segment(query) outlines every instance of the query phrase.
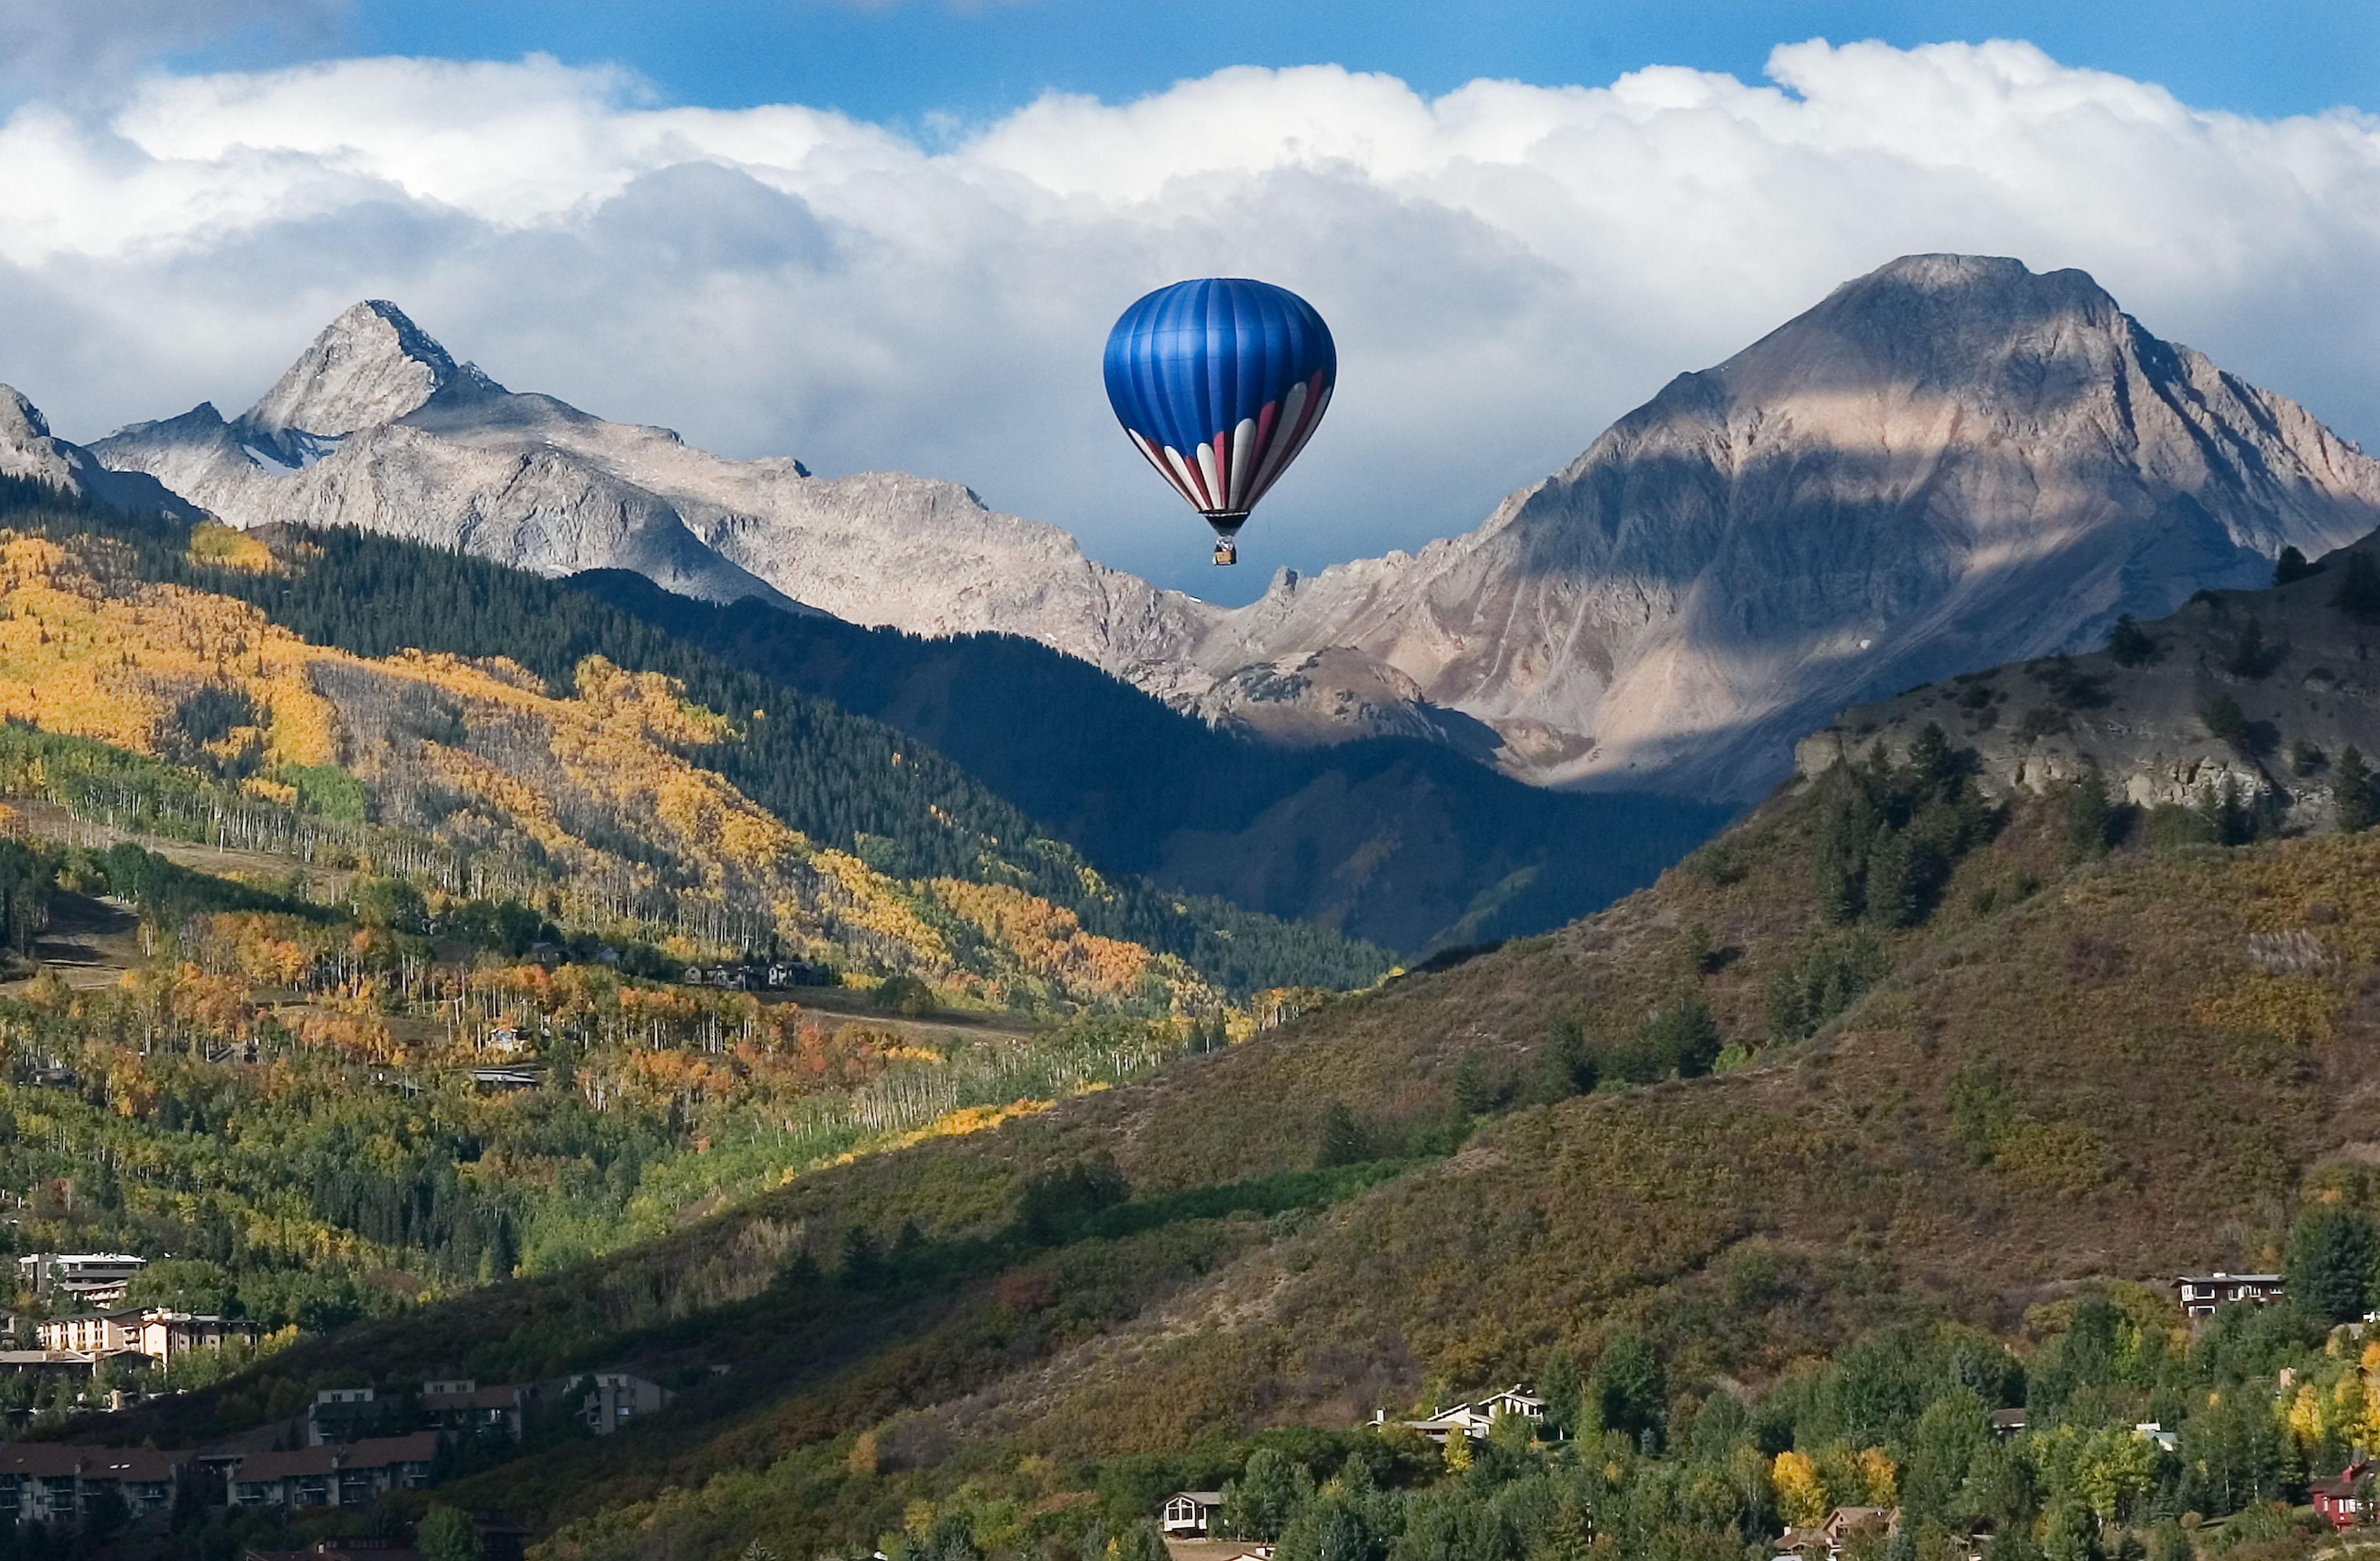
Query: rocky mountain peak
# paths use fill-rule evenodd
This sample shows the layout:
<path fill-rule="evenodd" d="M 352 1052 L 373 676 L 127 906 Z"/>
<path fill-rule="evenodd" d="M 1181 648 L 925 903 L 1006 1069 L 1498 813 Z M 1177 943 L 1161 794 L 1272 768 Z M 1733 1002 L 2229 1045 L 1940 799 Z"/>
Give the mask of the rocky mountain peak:
<path fill-rule="evenodd" d="M 383 300 L 367 300 L 351 307 L 332 321 L 238 423 L 242 433 L 286 465 L 303 465 L 322 444 L 365 428 L 394 422 L 449 389 L 502 391 L 473 366 L 457 364 L 446 349 L 412 321 L 395 304 Z"/>
<path fill-rule="evenodd" d="M 1900 389 L 1995 401 L 2011 391 L 2070 398 L 2087 379 L 2103 379 L 2137 350 L 2130 322 L 2115 300 L 2086 272 L 2070 269 L 2034 273 L 2016 259 L 1927 254 L 1905 256 L 1840 286 L 1820 302 L 1707 373 L 1731 403 L 1775 401 L 1790 397 Z"/>
<path fill-rule="evenodd" d="M 22 446 L 36 439 L 46 439 L 51 431 L 44 417 L 30 400 L 12 387 L 0 383 L 0 447 L 14 448 Z"/>
<path fill-rule="evenodd" d="M 44 415 L 30 400 L 10 386 L 0 384 L 0 476 L 37 481 L 72 494 L 88 495 L 128 510 L 146 511 L 161 510 L 193 518 L 197 513 L 149 475 L 112 472 L 80 446 L 54 436 Z"/>

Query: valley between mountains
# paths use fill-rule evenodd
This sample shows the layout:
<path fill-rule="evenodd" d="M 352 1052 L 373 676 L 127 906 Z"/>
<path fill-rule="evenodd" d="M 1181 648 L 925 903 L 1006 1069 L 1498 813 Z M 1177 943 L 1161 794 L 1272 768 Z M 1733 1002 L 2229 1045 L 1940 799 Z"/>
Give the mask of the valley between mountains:
<path fill-rule="evenodd" d="M 382 302 L 349 309 L 239 417 L 208 407 L 76 446 L 14 392 L 0 399 L 0 1153 L 28 1369 L 0 1373 L 0 1502 L 67 1474 L 79 1507 L 0 1530 L 0 1552 L 222 1558 L 420 1536 L 547 1561 L 2284 1561 L 2350 1553 L 2330 1524 L 2380 1437 L 2380 467 L 2297 407 L 2148 333 L 2085 276 L 1981 257 L 1912 256 L 1853 281 L 1723 364 L 1680 379 L 1465 536 L 1293 580 L 1232 612 L 1155 590 L 948 485 L 727 460 L 501 385 Z M 53 1348 L 74 1306 L 31 1282 L 55 1252 L 126 1253 L 126 1306 L 212 1320 L 219 1342 L 140 1361 Z M 2192 1275 L 2259 1291 L 2198 1316 L 2173 1281 Z"/>

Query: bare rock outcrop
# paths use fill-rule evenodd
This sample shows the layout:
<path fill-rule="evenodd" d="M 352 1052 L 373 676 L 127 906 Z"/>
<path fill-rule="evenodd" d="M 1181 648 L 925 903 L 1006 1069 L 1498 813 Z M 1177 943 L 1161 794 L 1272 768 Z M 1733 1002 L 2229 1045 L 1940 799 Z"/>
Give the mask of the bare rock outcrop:
<path fill-rule="evenodd" d="M 2113 801 L 2147 808 L 2173 805 L 2204 808 L 2228 787 L 2243 803 L 2267 797 L 2300 827 L 2321 827 L 2332 819 L 2339 762 L 2349 749 L 2380 756 L 2380 675 L 2372 658 L 2380 643 L 2380 536 L 2322 558 L 2310 575 L 2256 591 L 2207 591 L 2165 619 L 2137 623 L 2116 647 L 1973 671 L 1851 708 L 1796 745 L 1796 770 L 1813 777 L 1839 761 L 1863 762 L 1878 747 L 1896 758 L 1930 724 L 1967 756 L 1985 793 L 2044 793 L 2096 770 Z"/>

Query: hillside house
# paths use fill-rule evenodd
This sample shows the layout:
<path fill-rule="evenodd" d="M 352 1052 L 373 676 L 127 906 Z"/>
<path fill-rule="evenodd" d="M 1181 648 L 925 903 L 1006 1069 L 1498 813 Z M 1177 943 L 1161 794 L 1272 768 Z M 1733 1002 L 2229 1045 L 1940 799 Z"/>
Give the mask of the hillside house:
<path fill-rule="evenodd" d="M 1161 1504 L 1159 1518 L 1160 1531 L 1169 1538 L 1204 1538 L 1209 1535 L 1214 1514 L 1221 1503 L 1221 1494 L 1217 1491 L 1184 1491 L 1173 1494 Z"/>
<path fill-rule="evenodd" d="M 516 1443 L 521 1438 L 539 1391 L 535 1387 L 514 1385 L 480 1386 L 470 1378 L 426 1382 L 418 1402 L 423 1418 L 442 1430 L 474 1435 L 498 1435 Z"/>
<path fill-rule="evenodd" d="M 251 1547 L 243 1554 L 242 1561 L 421 1561 L 420 1554 L 408 1540 L 387 1536 L 356 1536 L 327 1537 L 298 1550 L 274 1550 Z"/>
<path fill-rule="evenodd" d="M 1888 1536 L 1899 1529 L 1900 1510 L 1868 1507 L 1840 1507 L 1833 1509 L 1822 1524 L 1787 1527 L 1775 1550 L 1779 1561 L 1808 1561 L 1814 1557 L 1838 1558 L 1851 1540 L 1864 1532 Z"/>
<path fill-rule="evenodd" d="M 2360 1458 L 2348 1465 L 2340 1473 L 2328 1479 L 2313 1481 L 2311 1485 L 2312 1501 L 2317 1514 L 2328 1521 L 2335 1530 L 2342 1530 L 2373 1520 L 2366 1488 L 2374 1470 L 2372 1459 Z"/>
<path fill-rule="evenodd" d="M 1545 1407 L 1543 1401 L 1528 1392 L 1524 1385 L 1516 1384 L 1503 1391 L 1476 1399 L 1437 1410 L 1427 1418 L 1398 1422 L 1442 1446 L 1450 1435 L 1458 1432 L 1474 1441 L 1487 1438 L 1498 1415 L 1510 1415 L 1536 1425 L 1543 1421 Z M 1376 1429 L 1389 1424 L 1384 1411 L 1377 1411 L 1371 1424 Z"/>
<path fill-rule="evenodd" d="M 402 1436 L 364 1439 L 342 1446 L 320 1446 L 285 1452 L 257 1452 L 241 1455 L 227 1477 L 231 1507 L 295 1508 L 368 1506 L 391 1489 L 426 1489 L 440 1437 L 432 1431 Z"/>
<path fill-rule="evenodd" d="M 36 1337 L 43 1349 L 99 1353 L 140 1350 L 140 1310 L 85 1313 L 42 1321 L 36 1325 Z"/>
<path fill-rule="evenodd" d="M 393 1428 L 404 1406 L 391 1399 L 381 1398 L 371 1387 L 343 1387 L 320 1390 L 308 1412 L 308 1445 L 316 1447 L 356 1442 Z"/>
<path fill-rule="evenodd" d="M 656 1413 L 674 1399 L 676 1394 L 644 1378 L 619 1372 L 593 1373 L 593 1389 L 581 1398 L 581 1417 L 596 1435 L 607 1435 L 619 1431 L 636 1418 Z"/>
<path fill-rule="evenodd" d="M 2023 1408 L 1995 1410 L 1989 1417 L 1990 1428 L 1996 1436 L 2006 1437 L 2025 1431 L 2027 1424 L 2027 1415 Z"/>
<path fill-rule="evenodd" d="M 0 1523 L 38 1521 L 55 1526 L 75 1526 L 91 1513 L 93 1504 L 111 1492 L 121 1498 L 126 1511 L 136 1518 L 167 1509 L 190 1458 L 187 1453 L 141 1448 L 99 1448 L 52 1443 L 13 1443 L 0 1446 Z"/>
<path fill-rule="evenodd" d="M 1524 1385 L 1517 1384 L 1481 1401 L 1481 1406 L 1488 1410 L 1491 1418 L 1499 1414 L 1510 1414 L 1533 1422 L 1542 1421 L 1545 1411 L 1544 1402 L 1528 1392 Z"/>
<path fill-rule="evenodd" d="M 19 1285 L 45 1303 L 62 1295 L 79 1309 L 102 1309 L 122 1303 L 131 1280 L 146 1266 L 146 1260 L 128 1253 L 37 1253 L 17 1259 Z"/>
<path fill-rule="evenodd" d="M 2172 1281 L 2179 1293 L 2180 1302 L 2186 1315 L 2192 1318 L 2211 1316 L 2218 1305 L 2240 1303 L 2265 1305 L 2283 1299 L 2285 1293 L 2283 1276 L 2277 1274 L 2233 1274 L 2218 1271 L 2210 1275 L 2185 1275 Z"/>

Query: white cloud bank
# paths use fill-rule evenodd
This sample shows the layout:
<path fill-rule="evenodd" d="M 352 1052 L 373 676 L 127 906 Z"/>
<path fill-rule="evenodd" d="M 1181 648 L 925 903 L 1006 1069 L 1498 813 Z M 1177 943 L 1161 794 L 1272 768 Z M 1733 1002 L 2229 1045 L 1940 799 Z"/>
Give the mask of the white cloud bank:
<path fill-rule="evenodd" d="M 2063 67 L 2022 42 L 1896 49 L 1811 42 L 1777 49 L 1765 84 L 1658 67 L 1591 90 L 1479 81 L 1433 101 L 1392 79 L 1327 68 L 1229 70 L 1123 106 L 1057 95 L 932 145 L 800 105 L 722 112 L 655 105 L 632 77 L 533 58 L 513 65 L 368 58 L 265 73 L 147 79 L 103 115 L 32 102 L 0 124 L 0 369 L 77 437 L 212 398 L 237 411 L 341 308 L 363 296 L 394 297 L 461 357 L 608 417 L 664 423 L 728 454 L 792 453 L 823 471 L 899 467 L 966 481 L 998 506 L 1069 525 L 1099 557 L 1209 590 L 1199 531 L 1114 430 L 1097 376 L 1106 326 L 1142 291 L 1188 274 L 1257 274 L 1297 288 L 1333 322 L 1342 381 L 1326 429 L 1247 533 L 1248 591 L 1280 561 L 1308 566 L 1467 528 L 1509 488 L 1554 468 L 1673 373 L 1718 360 L 1849 278 L 1904 251 L 1962 249 L 2090 270 L 2141 319 L 2362 437 L 2380 430 L 2380 122 L 2352 111 L 2270 121 L 2191 109 L 2154 85 Z"/>

